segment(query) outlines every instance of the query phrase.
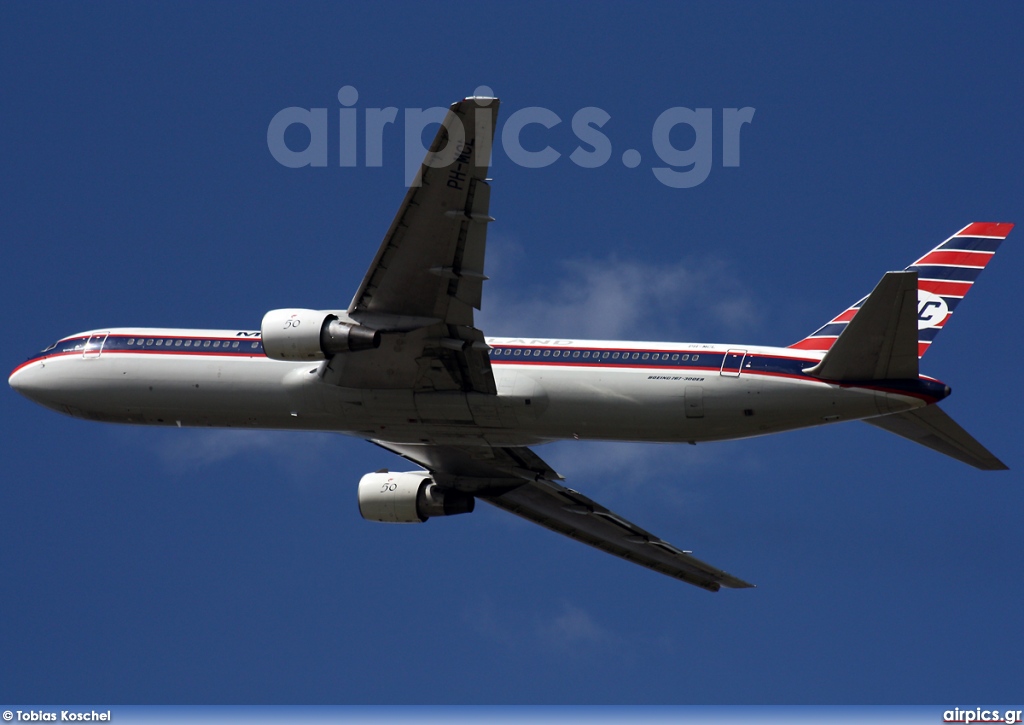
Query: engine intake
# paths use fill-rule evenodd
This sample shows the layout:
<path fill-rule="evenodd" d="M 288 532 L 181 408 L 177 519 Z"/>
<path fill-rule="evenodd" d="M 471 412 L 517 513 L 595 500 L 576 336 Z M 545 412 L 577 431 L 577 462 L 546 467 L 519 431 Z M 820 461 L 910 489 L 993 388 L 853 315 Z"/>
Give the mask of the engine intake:
<path fill-rule="evenodd" d="M 340 321 L 337 315 L 324 311 L 290 308 L 270 311 L 264 316 L 261 326 L 261 332 L 264 350 L 268 357 L 276 360 L 293 361 L 322 360 L 337 354 L 378 348 L 381 340 L 380 332 L 361 325 L 350 324 Z"/>
<path fill-rule="evenodd" d="M 432 516 L 446 516 L 473 512 L 475 505 L 474 496 L 452 489 L 444 489 L 435 484 L 426 472 L 393 473 L 381 471 L 363 476 L 358 485 L 358 499 L 360 512 L 363 518 L 372 521 L 394 523 L 422 523 Z"/>

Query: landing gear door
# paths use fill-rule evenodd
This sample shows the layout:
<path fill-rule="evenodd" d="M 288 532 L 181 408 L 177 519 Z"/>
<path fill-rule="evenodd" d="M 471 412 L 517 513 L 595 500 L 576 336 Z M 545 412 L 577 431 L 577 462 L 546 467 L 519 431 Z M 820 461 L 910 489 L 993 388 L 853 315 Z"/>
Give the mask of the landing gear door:
<path fill-rule="evenodd" d="M 727 376 L 736 377 L 740 376 L 744 359 L 746 355 L 746 350 L 738 349 L 729 349 L 724 357 L 721 372 L 721 376 Z"/>
<path fill-rule="evenodd" d="M 106 340 L 109 334 L 108 332 L 99 332 L 91 335 L 88 339 L 83 349 L 83 358 L 99 358 Z"/>

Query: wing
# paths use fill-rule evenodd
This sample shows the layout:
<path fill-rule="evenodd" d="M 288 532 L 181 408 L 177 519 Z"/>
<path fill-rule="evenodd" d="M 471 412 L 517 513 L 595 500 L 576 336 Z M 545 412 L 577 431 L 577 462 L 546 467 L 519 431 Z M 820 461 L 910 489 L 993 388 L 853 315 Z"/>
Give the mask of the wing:
<path fill-rule="evenodd" d="M 747 588 L 752 585 L 701 561 L 630 522 L 587 497 L 556 482 L 560 477 L 538 456 L 527 448 L 513 448 L 398 444 L 382 441 L 373 442 L 426 468 L 439 485 L 453 487 L 469 492 L 491 504 L 593 547 L 666 575 L 711 591 L 718 591 L 720 587 Z"/>
<path fill-rule="evenodd" d="M 350 318 L 384 333 L 381 348 L 350 356 L 335 356 L 324 377 L 329 381 L 370 388 L 401 388 L 416 391 L 453 391 L 491 393 L 497 392 L 482 332 L 474 326 L 474 311 L 481 303 L 487 223 L 493 219 L 489 216 L 490 189 L 486 179 L 499 101 L 492 98 L 468 98 L 452 105 L 347 311 Z"/>

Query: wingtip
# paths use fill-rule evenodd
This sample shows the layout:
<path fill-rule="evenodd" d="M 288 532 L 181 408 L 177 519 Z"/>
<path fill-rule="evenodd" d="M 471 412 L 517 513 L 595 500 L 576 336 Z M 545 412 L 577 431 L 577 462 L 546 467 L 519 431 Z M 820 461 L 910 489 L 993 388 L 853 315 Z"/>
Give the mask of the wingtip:
<path fill-rule="evenodd" d="M 463 98 L 461 102 L 462 103 L 473 101 L 477 103 L 477 105 L 484 106 L 488 106 L 495 102 L 499 102 L 498 98 L 494 96 L 478 96 L 474 95 Z"/>

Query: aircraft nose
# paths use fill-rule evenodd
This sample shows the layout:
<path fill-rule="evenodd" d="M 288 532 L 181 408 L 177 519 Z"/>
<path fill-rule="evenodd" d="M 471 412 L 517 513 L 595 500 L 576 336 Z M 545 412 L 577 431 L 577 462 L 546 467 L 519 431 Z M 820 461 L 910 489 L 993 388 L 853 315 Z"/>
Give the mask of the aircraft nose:
<path fill-rule="evenodd" d="M 17 368 L 10 375 L 8 380 L 10 387 L 20 394 L 34 402 L 46 405 L 49 392 L 45 372 L 45 363 L 37 362 L 31 362 Z"/>
<path fill-rule="evenodd" d="M 20 393 L 23 394 L 26 386 L 26 382 L 23 374 L 24 372 L 24 368 L 20 367 L 14 370 L 10 375 L 8 381 L 11 388 Z"/>

